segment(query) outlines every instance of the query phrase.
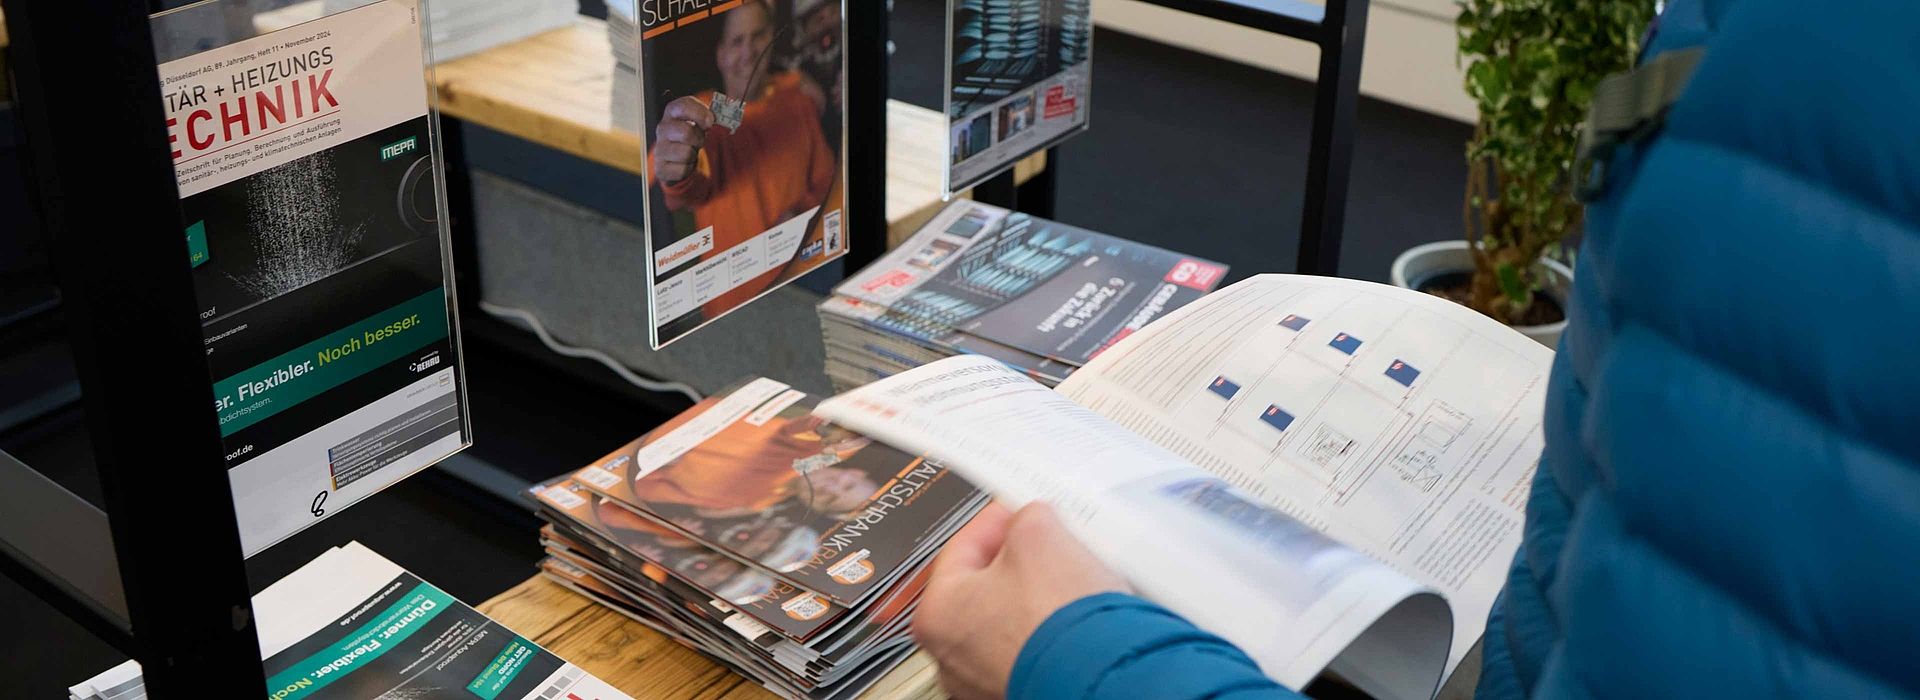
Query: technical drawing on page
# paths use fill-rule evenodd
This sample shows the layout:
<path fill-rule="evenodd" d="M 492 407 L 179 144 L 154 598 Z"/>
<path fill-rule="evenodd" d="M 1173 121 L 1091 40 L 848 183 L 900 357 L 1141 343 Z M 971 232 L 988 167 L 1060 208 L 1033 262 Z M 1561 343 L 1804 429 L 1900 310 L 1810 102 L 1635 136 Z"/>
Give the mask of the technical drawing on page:
<path fill-rule="evenodd" d="M 1438 467 L 1441 457 L 1463 434 L 1472 421 L 1468 415 L 1437 399 L 1423 413 L 1413 426 L 1412 434 L 1407 443 L 1389 462 L 1402 481 L 1424 493 L 1432 491 L 1444 476 Z"/>
<path fill-rule="evenodd" d="M 1338 475 L 1350 457 L 1360 451 L 1356 440 L 1326 424 L 1321 424 L 1316 428 L 1308 439 L 1302 442 L 1298 450 L 1301 457 L 1311 464 L 1325 471 L 1330 477 Z"/>

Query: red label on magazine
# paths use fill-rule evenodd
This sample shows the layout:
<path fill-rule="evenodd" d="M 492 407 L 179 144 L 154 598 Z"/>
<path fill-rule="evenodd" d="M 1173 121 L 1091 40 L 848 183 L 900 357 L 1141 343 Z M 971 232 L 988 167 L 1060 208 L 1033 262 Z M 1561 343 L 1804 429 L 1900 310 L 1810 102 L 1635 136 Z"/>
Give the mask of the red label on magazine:
<path fill-rule="evenodd" d="M 868 292 L 875 292 L 883 288 L 897 288 L 904 287 L 912 283 L 914 275 L 902 270 L 896 270 L 864 283 L 861 288 Z"/>
<path fill-rule="evenodd" d="M 1065 85 L 1056 85 L 1047 89 L 1045 100 L 1044 118 L 1050 119 L 1073 114 L 1077 108 L 1077 95 L 1070 93 Z"/>
<path fill-rule="evenodd" d="M 1171 269 L 1163 281 L 1202 291 L 1210 291 L 1218 284 L 1225 271 L 1224 267 L 1191 259 L 1184 259 Z"/>

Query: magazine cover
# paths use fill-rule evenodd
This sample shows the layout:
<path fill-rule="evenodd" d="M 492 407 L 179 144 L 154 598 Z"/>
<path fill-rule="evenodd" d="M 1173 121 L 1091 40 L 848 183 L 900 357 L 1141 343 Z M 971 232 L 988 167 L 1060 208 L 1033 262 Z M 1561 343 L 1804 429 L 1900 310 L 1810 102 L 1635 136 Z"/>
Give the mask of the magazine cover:
<path fill-rule="evenodd" d="M 947 113 L 950 149 L 945 188 L 949 195 L 959 193 L 1000 172 L 1030 154 L 1059 143 L 1089 126 L 1090 63 L 1093 35 L 1090 0 L 948 0 Z"/>
<path fill-rule="evenodd" d="M 703 401 L 642 438 L 574 474 L 574 479 L 672 532 L 697 539 L 734 558 L 846 605 L 856 604 L 914 566 L 956 526 L 955 513 L 979 504 L 978 490 L 936 465 L 880 444 L 810 414 L 817 400 L 773 380 L 759 379 Z"/>
<path fill-rule="evenodd" d="M 452 299 L 436 127 L 427 92 L 418 0 L 374 0 L 307 22 L 205 51 L 167 30 L 197 22 L 230 4 L 202 3 L 154 17 L 159 73 L 190 259 L 155 264 L 190 264 L 244 548 L 249 555 L 466 446 L 469 436 Z"/>
<path fill-rule="evenodd" d="M 718 600 L 738 609 L 792 639 L 807 640 L 840 619 L 847 609 L 824 597 L 798 588 L 712 550 L 698 542 L 660 526 L 569 479 L 536 489 L 533 496 L 567 522 L 583 529 L 564 533 L 576 540 L 589 541 L 642 576 L 664 588 L 688 592 L 683 586 L 695 588 L 709 600 Z M 710 607 L 702 612 L 713 613 L 719 609 Z"/>
<path fill-rule="evenodd" d="M 642 2 L 636 7 L 640 62 L 641 139 L 649 157 L 647 188 L 648 281 L 653 348 L 660 347 L 847 252 L 845 225 L 845 99 L 840 0 L 717 0 L 713 2 Z"/>
<path fill-rule="evenodd" d="M 1225 278 L 1228 268 L 1221 264 L 971 201 L 956 201 L 905 244 L 835 289 L 836 294 L 886 307 L 869 322 L 911 337 L 939 337 L 963 351 L 998 357 L 1007 354 L 993 345 L 1003 345 L 1076 367 L 1152 321 L 1213 291 Z"/>
<path fill-rule="evenodd" d="M 325 553 L 253 597 L 264 670 L 268 677 L 267 696 L 279 700 L 339 700 L 365 698 L 404 698 L 410 700 L 559 700 L 629 700 L 627 695 L 535 644 L 354 541 Z M 73 692 L 133 698 L 145 695 L 137 662 L 130 661 L 76 687 Z"/>

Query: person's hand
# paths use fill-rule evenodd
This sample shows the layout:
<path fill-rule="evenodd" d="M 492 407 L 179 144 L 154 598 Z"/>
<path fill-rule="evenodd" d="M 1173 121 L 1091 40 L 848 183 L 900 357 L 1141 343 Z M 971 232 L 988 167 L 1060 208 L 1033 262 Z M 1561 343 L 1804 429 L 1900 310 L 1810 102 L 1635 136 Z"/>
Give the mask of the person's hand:
<path fill-rule="evenodd" d="M 932 575 L 912 620 L 912 636 L 938 661 L 941 683 L 955 699 L 998 698 L 1004 694 L 1017 656 L 1028 638 L 1053 612 L 1078 599 L 1098 593 L 1130 590 L 1125 580 L 1105 566 L 1071 534 L 1049 506 L 1035 502 L 1012 514 L 995 502 L 951 538 L 933 565 Z"/>
<path fill-rule="evenodd" d="M 661 121 L 656 127 L 653 153 L 655 173 L 664 183 L 671 184 L 683 180 L 693 173 L 697 166 L 699 152 L 703 147 L 707 131 L 714 124 L 714 116 L 708 105 L 691 95 L 672 100 L 665 108 Z"/>

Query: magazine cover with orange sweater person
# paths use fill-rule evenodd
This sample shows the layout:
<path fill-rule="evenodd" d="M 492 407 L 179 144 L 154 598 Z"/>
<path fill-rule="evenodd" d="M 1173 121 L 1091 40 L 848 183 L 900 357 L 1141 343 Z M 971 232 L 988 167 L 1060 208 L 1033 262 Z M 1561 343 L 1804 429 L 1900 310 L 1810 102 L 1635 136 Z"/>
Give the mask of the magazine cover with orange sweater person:
<path fill-rule="evenodd" d="M 657 348 L 844 254 L 844 78 L 840 3 L 835 0 L 714 0 L 710 2 L 641 3 L 638 9 L 644 122 L 641 135 L 648 153 L 648 216 L 651 343 Z"/>
<path fill-rule="evenodd" d="M 573 474 L 574 481 L 641 516 L 655 532 L 699 542 L 739 562 L 846 605 L 854 606 L 916 565 L 956 526 L 955 514 L 968 513 L 982 502 L 978 490 L 938 465 L 888 447 L 811 415 L 817 400 L 774 380 L 756 379 L 705 400 L 636 441 Z M 625 522 L 629 531 L 647 527 Z"/>

